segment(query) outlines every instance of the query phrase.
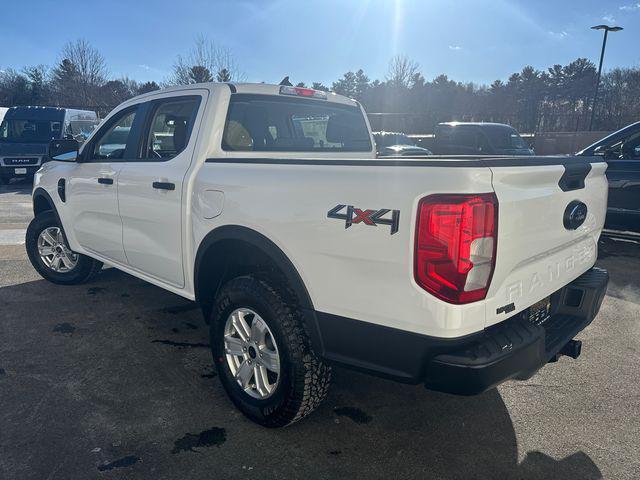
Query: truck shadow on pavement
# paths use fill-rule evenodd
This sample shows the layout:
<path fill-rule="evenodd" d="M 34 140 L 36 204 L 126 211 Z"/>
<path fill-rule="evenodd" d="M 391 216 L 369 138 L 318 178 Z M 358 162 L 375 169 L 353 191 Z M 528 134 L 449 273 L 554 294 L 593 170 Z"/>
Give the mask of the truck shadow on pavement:
<path fill-rule="evenodd" d="M 334 384 L 327 400 L 312 416 L 286 429 L 270 430 L 254 425 L 237 412 L 227 398 L 211 366 L 207 329 L 195 304 L 112 269 L 106 269 L 89 286 L 60 287 L 41 280 L 0 288 L 0 422 L 3 431 L 0 446 L 0 477 L 10 479 L 93 478 L 108 472 L 121 472 L 124 478 L 213 478 L 236 478 L 259 474 L 261 478 L 395 478 L 597 479 L 602 476 L 598 467 L 582 450 L 558 460 L 538 451 L 530 451 L 519 461 L 516 433 L 507 408 L 497 389 L 476 397 L 458 397 L 427 391 L 419 386 L 402 385 L 343 369 L 334 369 Z"/>
<path fill-rule="evenodd" d="M 23 180 L 12 182 L 8 184 L 0 184 L 0 193 L 10 193 L 30 195 L 33 188 L 33 183 L 31 179 Z"/>

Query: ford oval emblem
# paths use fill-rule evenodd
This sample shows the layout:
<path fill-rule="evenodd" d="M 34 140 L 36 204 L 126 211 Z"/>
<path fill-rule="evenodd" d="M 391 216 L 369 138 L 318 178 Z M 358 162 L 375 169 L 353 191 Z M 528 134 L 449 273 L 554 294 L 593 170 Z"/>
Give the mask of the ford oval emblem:
<path fill-rule="evenodd" d="M 577 200 L 574 200 L 568 204 L 565 210 L 563 219 L 564 227 L 568 230 L 575 230 L 581 226 L 586 219 L 588 209 L 586 204 Z"/>

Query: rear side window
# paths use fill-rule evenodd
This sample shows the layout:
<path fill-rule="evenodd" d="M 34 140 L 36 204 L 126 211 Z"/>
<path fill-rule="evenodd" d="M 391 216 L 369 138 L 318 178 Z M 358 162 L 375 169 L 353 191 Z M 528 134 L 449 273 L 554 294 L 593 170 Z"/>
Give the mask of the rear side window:
<path fill-rule="evenodd" d="M 529 148 L 525 141 L 523 140 L 515 129 L 500 127 L 488 127 L 484 129 L 484 131 L 493 146 L 499 149 L 527 149 Z"/>
<path fill-rule="evenodd" d="M 478 147 L 477 146 L 477 133 L 474 128 L 460 127 L 454 127 L 452 136 L 451 137 L 451 144 L 456 145 L 474 148 Z"/>
<path fill-rule="evenodd" d="M 366 152 L 372 149 L 368 130 L 360 108 L 318 100 L 285 98 L 276 96 L 241 94 L 233 94 L 231 99 L 223 136 L 222 148 L 227 151 L 258 151 L 335 152 Z"/>
<path fill-rule="evenodd" d="M 170 99 L 158 103 L 152 116 L 149 131 L 146 138 L 146 143 L 142 158 L 148 159 L 167 160 L 179 154 L 187 145 L 199 104 L 199 97 L 184 97 Z"/>

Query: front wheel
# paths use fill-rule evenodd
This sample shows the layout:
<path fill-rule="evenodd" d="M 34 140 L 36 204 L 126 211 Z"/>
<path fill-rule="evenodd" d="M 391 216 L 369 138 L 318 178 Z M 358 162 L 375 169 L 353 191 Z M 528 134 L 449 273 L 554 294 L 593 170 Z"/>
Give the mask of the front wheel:
<path fill-rule="evenodd" d="M 213 357 L 216 364 L 221 382 L 233 402 L 247 417 L 266 427 L 281 427 L 292 423 L 313 412 L 326 396 L 330 382 L 331 369 L 320 360 L 312 349 L 295 302 L 283 295 L 285 290 L 256 277 L 244 276 L 235 278 L 223 286 L 216 299 L 210 320 L 210 333 Z"/>
<path fill-rule="evenodd" d="M 64 232 L 55 215 L 52 211 L 45 211 L 32 220 L 27 229 L 26 236 L 26 248 L 28 256 L 32 265 L 41 276 L 52 283 L 70 285 L 84 283 L 100 271 L 102 263 L 89 257 L 72 251 L 69 247 Z"/>

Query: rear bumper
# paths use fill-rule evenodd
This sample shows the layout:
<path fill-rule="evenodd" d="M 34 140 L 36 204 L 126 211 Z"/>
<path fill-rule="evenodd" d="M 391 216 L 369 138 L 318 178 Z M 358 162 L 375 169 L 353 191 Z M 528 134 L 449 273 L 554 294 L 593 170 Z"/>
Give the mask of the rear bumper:
<path fill-rule="evenodd" d="M 425 378 L 427 388 L 455 394 L 470 395 L 481 393 L 509 379 L 526 379 L 551 360 L 556 358 L 557 353 L 576 335 L 592 322 L 599 310 L 605 295 L 608 282 L 607 270 L 593 268 L 554 294 L 551 299 L 552 313 L 548 319 L 540 324 L 531 323 L 526 311 L 484 331 L 483 335 L 461 348 L 435 356 L 428 363 Z"/>
<path fill-rule="evenodd" d="M 314 348 L 327 361 L 406 383 L 424 383 L 428 389 L 463 395 L 479 394 L 509 379 L 526 379 L 557 355 L 562 348 L 592 321 L 598 312 L 605 295 L 609 277 L 607 271 L 599 268 L 593 268 L 552 295 L 550 317 L 541 323 L 531 323 L 527 310 L 481 332 L 460 338 L 448 339 L 430 337 L 319 312 L 306 312 L 305 318 Z"/>

